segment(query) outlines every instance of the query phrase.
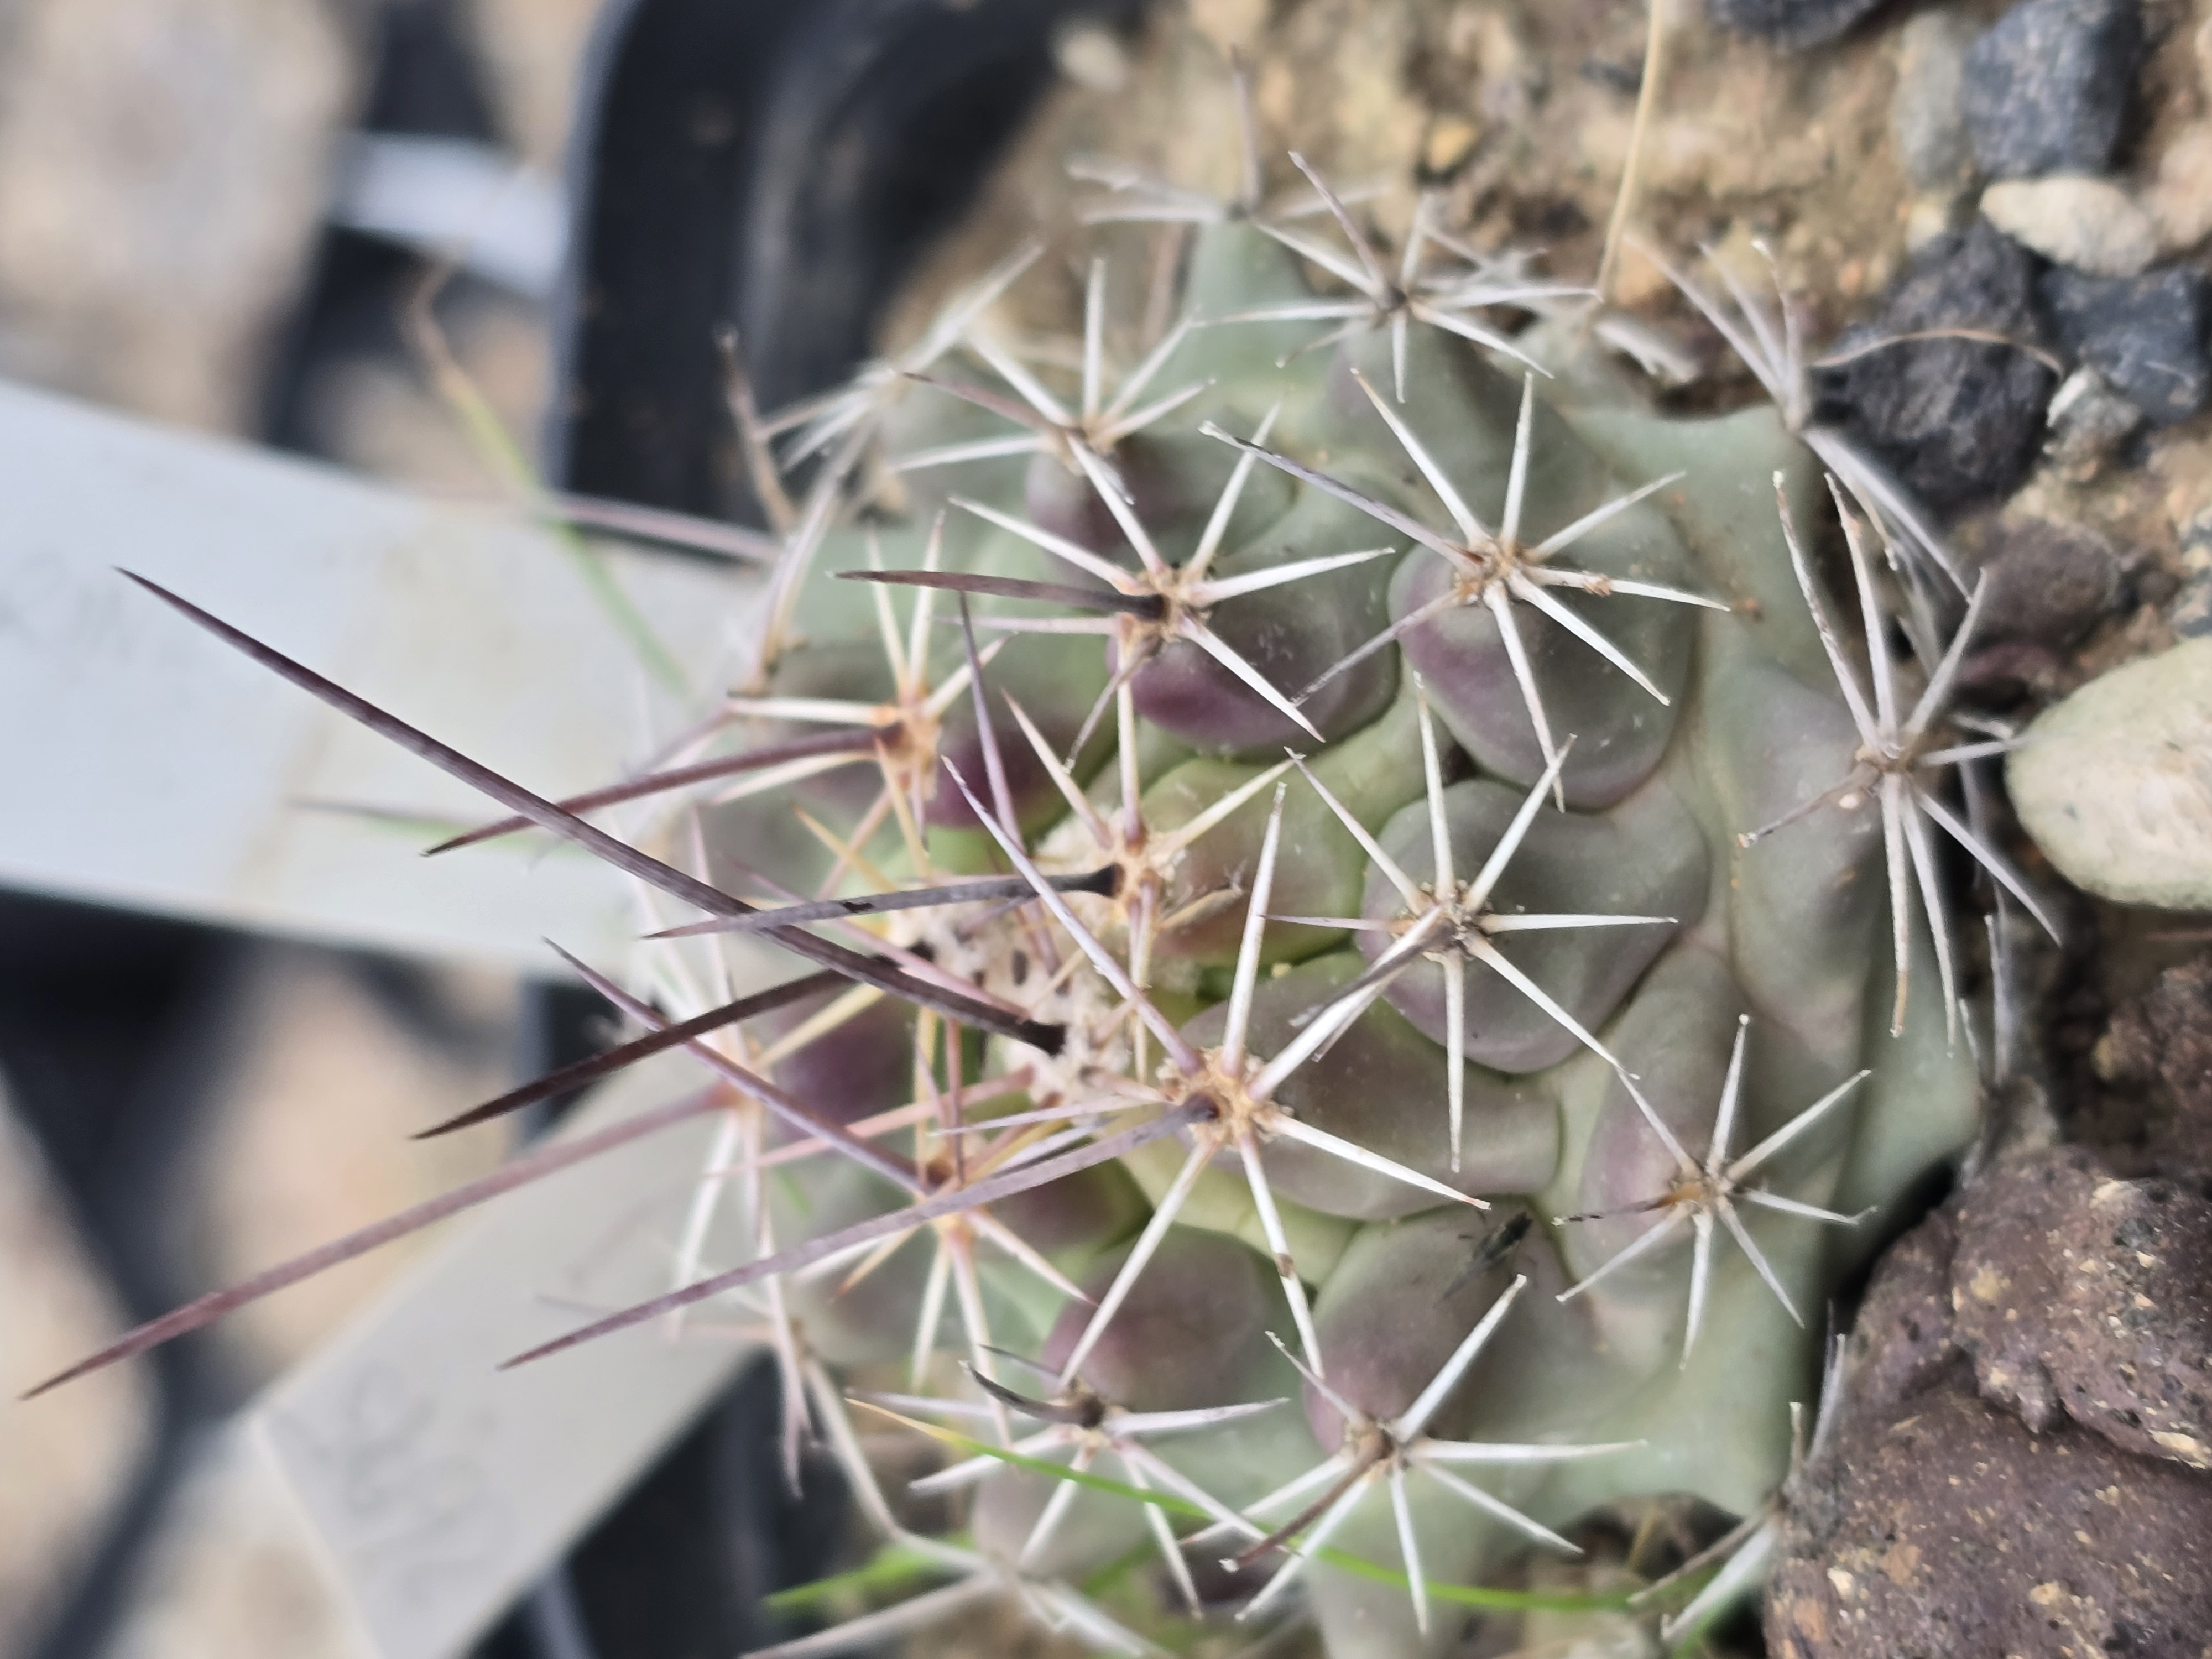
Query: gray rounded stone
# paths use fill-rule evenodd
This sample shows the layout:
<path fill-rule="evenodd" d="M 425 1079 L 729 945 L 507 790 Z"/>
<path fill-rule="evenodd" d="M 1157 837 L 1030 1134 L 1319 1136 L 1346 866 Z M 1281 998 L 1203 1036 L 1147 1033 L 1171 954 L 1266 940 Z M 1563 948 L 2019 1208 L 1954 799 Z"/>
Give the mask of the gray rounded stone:
<path fill-rule="evenodd" d="M 2212 636 L 2125 665 L 2084 686 L 2037 719 L 2008 762 L 2007 781 L 2022 824 L 2054 865 L 2079 887 L 2118 902 L 2185 910 L 2212 909 Z"/>

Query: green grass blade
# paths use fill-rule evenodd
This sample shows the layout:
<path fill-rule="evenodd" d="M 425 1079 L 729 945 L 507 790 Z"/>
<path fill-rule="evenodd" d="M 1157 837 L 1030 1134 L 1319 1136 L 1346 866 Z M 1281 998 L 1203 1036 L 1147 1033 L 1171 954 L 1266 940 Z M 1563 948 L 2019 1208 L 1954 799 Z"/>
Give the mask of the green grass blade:
<path fill-rule="evenodd" d="M 811 1612 L 848 1595 L 880 1595 L 930 1577 L 945 1576 L 949 1570 L 941 1560 L 895 1540 L 883 1546 L 859 1567 L 771 1593 L 763 1599 L 766 1606 L 777 1614 L 788 1615 Z"/>
<path fill-rule="evenodd" d="M 603 555 L 568 525 L 556 521 L 548 527 L 592 597 L 647 672 L 663 688 L 680 699 L 688 699 L 691 690 L 682 666 L 617 578 Z M 477 386 L 444 344 L 441 336 L 430 341 L 431 368 L 439 389 L 459 418 L 471 446 L 482 461 L 517 492 L 535 500 L 544 493 L 542 479 Z"/>
<path fill-rule="evenodd" d="M 984 1443 L 939 1425 L 925 1423 L 865 1401 L 853 1401 L 966 1455 L 988 1456 L 1012 1467 L 1203 1521 L 1212 1519 L 1200 1507 L 1170 1493 L 1138 1488 L 1088 1471 L 1082 1471 Z M 1627 1607 L 1631 1591 L 1584 1594 L 1530 1592 L 1431 1583 L 1425 1588 L 1436 1599 L 1485 1610 L 1576 1612 L 1613 1610 Z M 1403 1571 L 1328 1546 L 1313 1552 L 1316 1559 L 1370 1581 L 1410 1589 L 1410 1580 Z"/>

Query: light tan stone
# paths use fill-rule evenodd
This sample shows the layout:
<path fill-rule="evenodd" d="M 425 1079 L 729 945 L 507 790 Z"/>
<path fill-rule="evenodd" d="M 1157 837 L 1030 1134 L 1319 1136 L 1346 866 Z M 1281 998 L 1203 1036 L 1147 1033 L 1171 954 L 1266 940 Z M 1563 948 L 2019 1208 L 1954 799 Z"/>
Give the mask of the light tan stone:
<path fill-rule="evenodd" d="M 2116 184 L 2099 178 L 2063 174 L 2035 179 L 2006 180 L 1990 185 L 1981 196 L 1981 214 L 2008 236 L 2057 263 L 2090 274 L 2108 276 L 2134 276 L 2147 268 L 2158 255 L 2159 236 L 2150 216 Z"/>
<path fill-rule="evenodd" d="M 1190 21 L 1200 32 L 1222 50 L 1245 50 L 1252 46 L 1268 19 L 1268 0 L 1189 0 Z"/>

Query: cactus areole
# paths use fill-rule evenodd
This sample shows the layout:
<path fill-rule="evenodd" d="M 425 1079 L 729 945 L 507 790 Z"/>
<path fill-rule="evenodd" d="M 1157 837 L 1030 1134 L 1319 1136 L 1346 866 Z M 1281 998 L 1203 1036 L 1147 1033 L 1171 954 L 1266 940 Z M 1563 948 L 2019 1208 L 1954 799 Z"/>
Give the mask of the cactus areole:
<path fill-rule="evenodd" d="M 727 1128 L 690 1212 L 669 1296 L 598 1319 L 519 1364 L 701 1308 L 755 1333 L 783 1369 L 792 1479 L 811 1442 L 842 1459 L 862 1528 L 920 1565 L 915 1583 L 775 1652 L 860 1647 L 994 1596 L 1103 1651 L 1146 1652 L 1176 1620 L 1313 1620 L 1336 1659 L 1440 1650 L 1532 1550 L 1571 1589 L 1579 1530 L 1598 1510 L 1683 1497 L 1753 1516 L 1790 1470 L 1793 1408 L 1817 1400 L 1826 1304 L 1910 1188 L 1972 1135 L 1978 1089 L 1954 1022 L 1948 919 L 1930 833 L 1971 838 L 1930 763 L 1975 754 L 1942 725 L 1942 668 L 1913 708 L 1862 557 L 1860 608 L 1825 596 L 1803 538 L 1837 519 L 1816 460 L 1777 410 L 1665 417 L 1595 341 L 1578 293 L 1413 237 L 1387 279 L 1366 240 L 1235 210 L 1194 217 L 1174 321 L 1147 339 L 1113 305 L 1121 273 L 1094 267 L 1079 351 L 1043 368 L 990 327 L 997 295 L 1047 275 L 1017 258 L 957 301 L 920 345 L 811 406 L 752 425 L 760 465 L 794 481 L 748 665 L 672 773 L 571 808 L 501 779 L 186 605 L 236 647 L 485 789 L 516 833 L 562 836 L 635 877 L 649 933 L 632 986 L 597 981 L 648 1029 L 635 1048 L 689 1045 Z M 929 1535 L 862 1456 L 862 1431 L 933 1435 L 955 1447 L 918 1489 L 953 1497 L 957 1536 Z M 741 931 L 793 955 L 791 993 L 725 1002 L 718 954 Z M 258 1280 L 125 1340 L 131 1352 L 274 1285 Z M 1856 551 L 1885 529 L 1842 506 Z"/>

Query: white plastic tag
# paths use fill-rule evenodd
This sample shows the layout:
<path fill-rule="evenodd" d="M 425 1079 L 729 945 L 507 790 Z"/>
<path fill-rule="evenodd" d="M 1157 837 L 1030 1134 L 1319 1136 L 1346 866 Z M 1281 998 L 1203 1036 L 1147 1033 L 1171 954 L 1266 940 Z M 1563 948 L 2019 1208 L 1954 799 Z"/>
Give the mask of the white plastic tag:
<path fill-rule="evenodd" d="M 276 1386 L 255 1411 L 255 1428 L 294 1492 L 349 1602 L 381 1659 L 448 1659 L 480 1634 L 690 1422 L 747 1355 L 742 1344 L 695 1333 L 673 1340 L 665 1328 L 642 1327 L 509 1372 L 497 1363 L 608 1310 L 667 1289 L 675 1237 L 713 1131 L 711 1116 L 671 1127 L 496 1200 L 341 1337 Z M 602 1089 L 562 1132 L 587 1133 L 702 1086 L 706 1074 L 680 1054 L 649 1062 Z"/>
<path fill-rule="evenodd" d="M 352 945 L 549 971 L 544 935 L 599 962 L 621 959 L 637 933 L 629 884 L 586 857 L 532 836 L 432 860 L 418 856 L 439 826 L 497 817 L 474 792 L 240 658 L 117 574 L 132 568 L 534 790 L 559 794 L 621 777 L 710 697 L 758 591 L 746 575 L 698 560 L 606 549 L 603 569 L 695 682 L 682 699 L 659 686 L 568 550 L 514 511 L 454 508 L 319 465 L 143 422 L 0 382 L 0 478 L 6 480 L 7 533 L 0 544 L 0 773 L 9 785 L 0 826 L 0 881 L 18 887 Z"/>

